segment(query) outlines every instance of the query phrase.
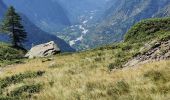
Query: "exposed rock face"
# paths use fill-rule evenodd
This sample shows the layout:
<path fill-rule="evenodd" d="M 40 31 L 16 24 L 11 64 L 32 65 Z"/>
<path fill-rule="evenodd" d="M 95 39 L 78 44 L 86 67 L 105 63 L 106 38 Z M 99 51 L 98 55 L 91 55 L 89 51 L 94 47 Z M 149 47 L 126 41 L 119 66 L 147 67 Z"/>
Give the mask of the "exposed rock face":
<path fill-rule="evenodd" d="M 54 41 L 53 41 L 43 44 L 38 45 L 31 48 L 31 50 L 24 56 L 28 58 L 43 57 L 50 56 L 60 52 L 60 50 L 56 44 L 55 45 Z"/>
<path fill-rule="evenodd" d="M 147 46 L 141 49 L 145 49 L 145 51 L 141 50 L 140 52 L 144 52 L 142 53 L 133 59 L 131 60 L 126 64 L 123 66 L 133 66 L 140 63 L 145 63 L 151 61 L 155 61 L 166 60 L 170 58 L 170 40 L 166 41 L 158 42 L 155 42 L 151 43 L 149 47 L 148 45 L 150 44 L 145 45 Z"/>

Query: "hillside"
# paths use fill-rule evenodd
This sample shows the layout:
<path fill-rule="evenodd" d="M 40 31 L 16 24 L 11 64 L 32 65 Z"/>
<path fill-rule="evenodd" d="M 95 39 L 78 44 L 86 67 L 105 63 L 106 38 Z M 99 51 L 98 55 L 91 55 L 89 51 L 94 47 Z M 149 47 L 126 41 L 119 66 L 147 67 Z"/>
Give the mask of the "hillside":
<path fill-rule="evenodd" d="M 150 46 L 149 50 L 159 45 L 152 45 L 152 41 L 160 42 L 170 41 L 170 18 L 165 18 L 163 19 L 152 19 L 144 20 L 140 22 L 135 25 L 129 30 L 125 36 L 125 40 L 122 42 L 106 46 L 103 46 L 92 50 L 81 52 L 66 54 L 59 54 L 55 56 L 47 58 L 40 58 L 28 60 L 24 60 L 24 64 L 11 65 L 6 68 L 2 68 L 0 75 L 0 85 L 1 89 L 0 96 L 1 99 L 7 99 L 11 100 L 16 99 L 29 99 L 31 98 L 37 100 L 76 100 L 101 100 L 105 99 L 110 100 L 135 100 L 133 99 L 142 100 L 166 100 L 170 98 L 170 70 L 169 66 L 170 62 L 169 58 L 165 60 L 152 60 L 151 62 L 138 64 L 132 67 L 124 66 L 128 61 L 141 54 L 145 54 L 148 50 L 146 49 L 141 51 L 141 48 L 145 47 L 146 45 Z M 170 45 L 165 45 L 169 47 L 165 49 L 169 51 Z"/>
<path fill-rule="evenodd" d="M 170 76 L 169 75 L 170 70 L 169 67 L 170 61 L 164 61 L 153 63 L 145 64 L 140 66 L 136 66 L 132 68 L 128 68 L 117 70 L 112 71 L 114 72 L 109 72 L 107 68 L 108 62 L 110 58 L 108 55 L 101 59 L 101 61 L 97 58 L 93 58 L 97 53 L 86 53 L 58 56 L 54 57 L 55 60 L 43 63 L 42 64 L 42 59 L 31 60 L 25 64 L 18 65 L 5 69 L 1 75 L 0 73 L 1 79 L 1 87 L 4 83 L 9 85 L 2 89 L 4 95 L 9 94 L 9 96 L 13 96 L 17 98 L 19 96 L 22 98 L 28 97 L 27 98 L 33 97 L 36 100 L 59 100 L 68 99 L 72 100 L 83 99 L 92 99 L 94 100 L 103 99 L 114 100 L 112 99 L 119 100 L 125 99 L 127 100 L 136 99 L 141 100 L 145 99 L 164 100 L 168 99 L 170 94 L 169 89 Z M 14 74 L 12 81 L 4 81 L 7 79 L 6 76 L 10 76 Z M 53 63 L 55 62 L 57 63 L 51 66 L 51 63 Z M 17 77 L 21 77 L 18 81 Z M 35 74 L 39 72 L 41 74 Z M 28 92 L 32 90 L 34 92 Z M 5 98 L 4 96 L 0 98 Z M 45 73 L 42 72 L 45 71 Z"/>
<path fill-rule="evenodd" d="M 17 63 L 21 63 L 21 59 L 22 59 L 26 51 L 24 50 L 23 50 L 19 49 L 21 50 L 11 47 L 11 45 L 4 43 L 0 42 L 0 67 L 5 67 L 7 65 Z"/>

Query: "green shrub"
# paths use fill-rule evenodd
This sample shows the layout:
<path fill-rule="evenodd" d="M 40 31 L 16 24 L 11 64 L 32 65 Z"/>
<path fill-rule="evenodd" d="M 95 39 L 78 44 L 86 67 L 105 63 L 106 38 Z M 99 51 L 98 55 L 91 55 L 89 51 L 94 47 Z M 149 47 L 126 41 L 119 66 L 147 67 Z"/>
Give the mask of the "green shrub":
<path fill-rule="evenodd" d="M 26 97 L 30 97 L 32 94 L 40 92 L 41 88 L 42 90 L 42 85 L 40 84 L 34 84 L 30 85 L 25 85 L 15 89 L 16 90 L 11 91 L 10 94 L 11 97 L 21 97 L 23 93 L 27 93 Z"/>
<path fill-rule="evenodd" d="M 2 66 L 6 66 L 6 65 L 15 63 L 16 60 L 20 60 L 20 62 L 22 58 L 23 59 L 25 52 L 24 50 L 14 48 L 7 44 L 0 42 L 0 68 Z"/>
<path fill-rule="evenodd" d="M 50 81 L 49 84 L 52 88 L 54 84 L 54 81 Z"/>
<path fill-rule="evenodd" d="M 97 62 L 101 62 L 102 60 L 102 58 L 100 57 L 96 57 L 94 60 Z"/>
<path fill-rule="evenodd" d="M 35 72 L 27 72 L 20 74 L 22 73 L 8 77 L 5 78 L 0 80 L 0 88 L 1 90 L 6 87 L 12 84 L 15 84 L 23 81 L 24 79 L 29 78 L 34 78 L 40 76 L 41 76 L 46 72 L 42 71 L 39 71 Z"/>
<path fill-rule="evenodd" d="M 85 87 L 88 92 L 89 90 L 89 92 L 97 89 L 98 90 L 105 90 L 106 86 L 104 85 L 103 81 L 88 81 L 90 82 L 86 82 Z"/>
<path fill-rule="evenodd" d="M 115 57 L 118 58 L 123 58 L 125 56 L 125 52 L 121 50 L 117 50 L 116 54 L 115 52 Z"/>
<path fill-rule="evenodd" d="M 122 51 L 127 51 L 132 49 L 132 45 L 128 43 L 121 43 L 118 45 L 119 49 L 120 47 Z"/>
<path fill-rule="evenodd" d="M 107 93 L 109 96 L 117 97 L 118 96 L 126 94 L 130 92 L 130 88 L 128 83 L 122 80 L 122 81 L 117 82 L 115 85 L 112 85 L 108 86 Z"/>
<path fill-rule="evenodd" d="M 129 42 L 133 43 L 137 42 L 140 43 L 138 42 L 143 42 L 147 43 L 145 42 L 155 39 L 153 38 L 157 38 L 167 35 L 165 34 L 169 34 L 166 32 L 170 31 L 170 27 L 169 29 L 170 23 L 170 18 L 153 18 L 151 19 L 147 19 L 140 22 L 135 25 L 129 30 L 125 36 L 125 42 Z"/>
<path fill-rule="evenodd" d="M 117 69 L 122 68 L 122 61 L 120 59 L 116 59 L 114 63 L 110 63 L 108 66 L 108 68 L 111 72 L 112 69 Z"/>
<path fill-rule="evenodd" d="M 153 71 L 149 71 L 144 74 L 144 77 L 149 78 L 154 82 L 159 82 L 160 81 L 165 82 L 166 80 L 166 79 L 163 74 L 162 72 L 151 70 Z"/>
<path fill-rule="evenodd" d="M 4 96 L 0 96 L 0 100 L 19 100 L 19 98 L 15 97 Z"/>

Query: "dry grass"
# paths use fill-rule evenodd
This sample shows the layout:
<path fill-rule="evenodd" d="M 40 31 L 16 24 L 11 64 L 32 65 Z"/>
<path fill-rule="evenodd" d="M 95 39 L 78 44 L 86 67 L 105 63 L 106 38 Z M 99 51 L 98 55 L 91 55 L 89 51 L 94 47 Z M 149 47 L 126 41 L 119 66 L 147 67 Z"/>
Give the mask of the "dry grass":
<path fill-rule="evenodd" d="M 24 64 L 18 65 L 14 65 L 13 67 L 9 67 L 4 70 L 3 74 L 0 74 L 0 77 L 10 76 L 11 75 L 16 74 L 27 71 L 35 71 L 42 70 L 47 72 L 43 76 L 35 79 L 31 79 L 25 80 L 25 83 L 43 83 L 43 90 L 32 99 L 45 100 L 166 100 L 170 99 L 170 69 L 169 64 L 170 66 L 170 60 L 165 61 L 155 62 L 142 65 L 131 68 L 127 68 L 114 70 L 110 72 L 107 67 L 115 58 L 111 55 L 114 53 L 110 50 L 106 51 L 87 52 L 65 55 L 57 55 L 52 61 L 42 62 L 42 59 L 36 59 L 28 61 Z M 11 88 L 15 88 L 15 85 L 12 85 Z M 156 81 L 154 76 L 158 77 Z M 20 84 L 16 85 L 17 88 Z"/>

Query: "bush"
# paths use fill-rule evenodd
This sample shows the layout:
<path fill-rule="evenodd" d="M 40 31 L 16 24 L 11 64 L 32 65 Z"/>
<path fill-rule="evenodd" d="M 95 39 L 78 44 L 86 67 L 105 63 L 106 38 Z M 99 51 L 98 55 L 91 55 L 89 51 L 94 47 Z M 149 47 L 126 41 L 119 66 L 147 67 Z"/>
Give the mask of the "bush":
<path fill-rule="evenodd" d="M 0 96 L 0 100 L 19 100 L 19 98 L 15 97 L 4 96 Z"/>
<path fill-rule="evenodd" d="M 116 97 L 122 95 L 126 94 L 130 92 L 130 89 L 129 84 L 122 80 L 122 81 L 117 82 L 115 85 L 110 85 L 107 90 L 107 94 L 110 96 Z"/>
<path fill-rule="evenodd" d="M 20 60 L 20 63 L 23 57 L 24 57 L 25 51 L 23 50 L 14 48 L 7 44 L 3 43 L 0 42 L 0 68 L 2 66 L 6 66 L 6 65 L 15 63 L 16 60 Z"/>
<path fill-rule="evenodd" d="M 102 60 L 102 58 L 101 57 L 97 57 L 93 60 L 95 60 L 95 62 L 101 62 Z"/>
<path fill-rule="evenodd" d="M 46 72 L 43 71 L 39 71 L 35 72 L 26 72 L 22 74 L 21 73 L 17 75 L 15 75 L 8 77 L 5 78 L 0 80 L 0 88 L 1 90 L 6 87 L 12 84 L 15 84 L 21 82 L 25 79 L 28 78 L 32 78 L 36 77 L 41 76 Z"/>
<path fill-rule="evenodd" d="M 168 33 L 165 32 L 170 31 L 170 27 L 169 29 L 170 23 L 170 18 L 152 18 L 154 19 L 150 19 L 144 20 L 140 22 L 135 25 L 129 30 L 125 36 L 125 42 L 129 42 L 133 43 L 138 42 L 145 42 L 145 43 L 151 39 L 153 40 L 154 38 L 158 38 L 163 36 Z"/>
<path fill-rule="evenodd" d="M 34 84 L 30 85 L 25 85 L 21 87 L 17 88 L 14 90 L 10 92 L 10 96 L 13 97 L 21 97 L 24 92 L 29 93 L 25 96 L 28 97 L 32 95 L 32 94 L 40 92 L 41 88 L 42 90 L 42 85 L 40 84 Z"/>
<path fill-rule="evenodd" d="M 114 69 L 122 68 L 122 61 L 120 59 L 116 59 L 114 63 L 110 63 L 108 66 L 109 71 L 112 71 L 110 70 Z"/>
<path fill-rule="evenodd" d="M 161 72 L 157 71 L 152 71 L 154 70 L 150 71 L 149 71 L 144 74 L 144 77 L 149 78 L 154 82 L 156 82 L 160 81 L 165 82 L 166 80 L 166 79 Z"/>
<path fill-rule="evenodd" d="M 122 51 L 127 51 L 132 49 L 132 45 L 128 43 L 120 43 L 119 46 L 120 49 L 121 47 Z"/>

